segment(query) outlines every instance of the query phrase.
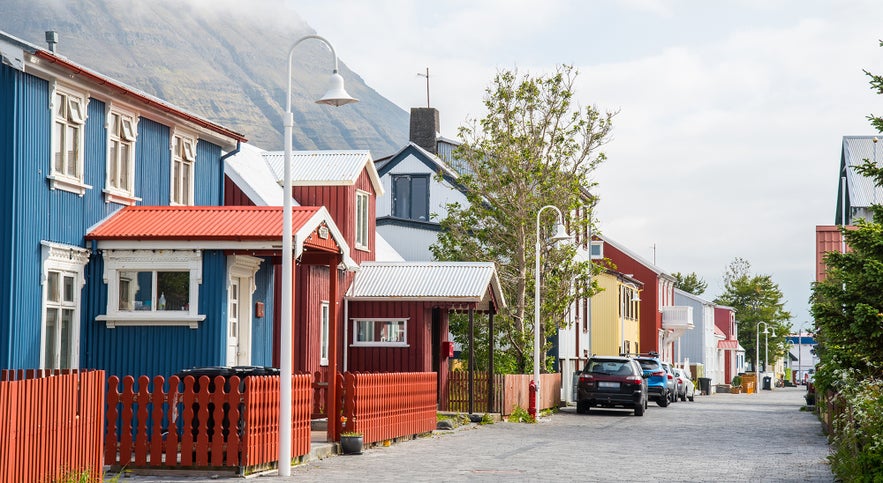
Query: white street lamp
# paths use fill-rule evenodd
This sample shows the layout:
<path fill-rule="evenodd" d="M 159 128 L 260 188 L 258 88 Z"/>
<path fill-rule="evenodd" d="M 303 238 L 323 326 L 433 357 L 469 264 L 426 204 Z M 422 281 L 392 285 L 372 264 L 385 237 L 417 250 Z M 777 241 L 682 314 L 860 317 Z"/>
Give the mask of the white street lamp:
<path fill-rule="evenodd" d="M 286 109 L 284 120 L 284 147 L 283 208 L 282 271 L 282 297 L 280 343 L 280 434 L 278 464 L 279 476 L 291 476 L 291 436 L 292 416 L 291 412 L 292 394 L 291 384 L 292 370 L 292 304 L 293 248 L 292 204 L 292 180 L 291 176 L 293 116 L 291 109 L 292 83 L 292 60 L 294 49 L 302 42 L 309 39 L 321 40 L 330 50 L 334 61 L 334 66 L 328 91 L 316 103 L 339 106 L 358 101 L 345 92 L 343 78 L 338 73 L 338 60 L 333 47 L 326 39 L 317 35 L 308 35 L 299 39 L 292 45 L 288 56 Z M 329 413 L 329 424 L 334 424 L 334 416 Z M 331 267 L 331 276 L 335 276 L 335 267 Z M 336 374 L 331 374 L 332 384 Z"/>
<path fill-rule="evenodd" d="M 553 209 L 557 214 L 556 233 L 548 240 L 555 242 L 571 239 L 572 237 L 566 233 L 566 229 L 563 223 L 563 216 L 560 210 L 556 206 L 550 205 L 541 207 L 537 214 L 536 231 L 535 262 L 534 319 L 534 380 L 535 390 L 531 397 L 535 399 L 532 407 L 536 408 L 536 396 L 540 390 L 540 368 L 541 346 L 540 339 L 541 335 L 540 324 L 540 255 L 541 251 L 540 236 L 540 220 L 542 212 L 548 208 Z"/>
<path fill-rule="evenodd" d="M 764 335 L 768 333 L 768 327 L 766 322 L 761 321 L 757 323 L 756 330 L 756 340 L 755 363 L 755 390 L 755 394 L 759 394 L 760 387 L 761 381 L 761 377 L 759 369 L 759 327 L 762 323 L 765 327 L 764 331 Z"/>

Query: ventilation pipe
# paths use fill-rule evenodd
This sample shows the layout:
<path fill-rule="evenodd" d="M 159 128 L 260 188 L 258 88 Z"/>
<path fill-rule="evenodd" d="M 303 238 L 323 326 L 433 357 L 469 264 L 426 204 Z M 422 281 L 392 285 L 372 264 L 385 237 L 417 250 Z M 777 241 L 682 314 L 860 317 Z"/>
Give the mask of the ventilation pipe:
<path fill-rule="evenodd" d="M 45 31 L 45 39 L 48 45 L 49 52 L 56 53 L 56 46 L 58 42 L 58 33 L 55 31 Z"/>

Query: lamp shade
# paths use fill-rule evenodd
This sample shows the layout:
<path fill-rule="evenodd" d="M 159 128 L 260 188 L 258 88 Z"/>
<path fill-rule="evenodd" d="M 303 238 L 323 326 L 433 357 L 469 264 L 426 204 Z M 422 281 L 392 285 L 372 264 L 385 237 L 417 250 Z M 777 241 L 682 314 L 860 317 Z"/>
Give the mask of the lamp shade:
<path fill-rule="evenodd" d="M 338 107 L 347 104 L 358 102 L 358 100 L 352 97 L 345 91 L 344 84 L 344 80 L 341 75 L 335 71 L 332 75 L 329 82 L 329 87 L 325 94 L 321 98 L 316 101 L 316 103 L 330 105 Z"/>
<path fill-rule="evenodd" d="M 550 239 L 551 242 L 558 242 L 568 240 L 572 238 L 567 232 L 565 227 L 563 223 L 558 222 L 556 225 L 556 231 L 554 235 Z"/>

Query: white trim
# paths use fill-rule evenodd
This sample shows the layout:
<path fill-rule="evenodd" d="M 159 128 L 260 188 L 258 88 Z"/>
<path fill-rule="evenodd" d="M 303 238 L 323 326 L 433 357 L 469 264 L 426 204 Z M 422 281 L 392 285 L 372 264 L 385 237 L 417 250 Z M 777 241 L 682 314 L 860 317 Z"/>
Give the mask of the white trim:
<path fill-rule="evenodd" d="M 46 313 L 48 277 L 50 271 L 73 274 L 75 278 L 74 311 L 72 318 L 71 337 L 71 358 L 70 362 L 71 368 L 79 368 L 79 351 L 80 323 L 82 300 L 82 289 L 85 284 L 84 271 L 85 266 L 88 262 L 90 253 L 87 249 L 81 247 L 45 241 L 41 241 L 41 313 L 40 366 L 42 367 L 46 359 Z"/>
<path fill-rule="evenodd" d="M 234 254 L 227 257 L 227 304 L 229 312 L 230 295 L 235 279 L 239 279 L 239 289 L 238 312 L 237 317 L 239 328 L 237 335 L 237 348 L 236 365 L 247 365 L 251 363 L 252 350 L 251 352 L 253 321 L 253 295 L 256 290 L 255 276 L 263 260 L 259 258 L 246 255 L 240 255 Z M 228 313 L 225 329 L 225 333 L 228 338 L 230 331 L 230 314 Z M 232 366 L 230 358 L 228 350 L 227 355 L 227 364 Z M 225 346 L 229 348 L 229 338 Z"/>
<path fill-rule="evenodd" d="M 196 172 L 197 150 L 198 138 L 195 133 L 182 129 L 177 126 L 171 129 L 169 140 L 170 158 L 170 181 L 169 202 L 170 206 L 193 206 L 196 198 L 194 177 Z M 188 185 L 183 194 L 185 198 L 189 195 L 189 199 L 185 199 L 183 203 L 175 200 L 177 193 L 174 192 L 175 184 L 175 169 L 176 157 L 175 140 L 180 138 L 183 143 L 182 148 L 184 155 L 178 158 L 183 165 L 188 166 L 191 171 L 187 181 Z M 193 148 L 187 149 L 188 145 Z"/>
<path fill-rule="evenodd" d="M 327 357 L 330 349 L 329 337 L 330 333 L 330 303 L 326 300 L 322 300 L 320 304 L 319 316 L 320 327 L 319 325 L 320 339 L 320 366 L 327 366 L 329 362 Z M 324 357 L 322 356 L 323 352 L 326 353 Z"/>
<path fill-rule="evenodd" d="M 156 249 L 154 250 L 102 250 L 104 261 L 103 279 L 107 286 L 107 300 L 106 315 L 98 315 L 95 320 L 106 322 L 108 328 L 119 326 L 150 325 L 184 325 L 194 328 L 198 328 L 198 322 L 204 320 L 206 316 L 198 314 L 199 302 L 199 286 L 202 281 L 202 258 L 200 250 L 181 251 Z M 189 273 L 189 284 L 188 305 L 185 310 L 167 311 L 148 310 L 142 311 L 119 310 L 119 298 L 120 284 L 119 275 L 120 271 L 144 271 L 149 272 L 180 271 Z"/>
<path fill-rule="evenodd" d="M 351 318 L 353 325 L 353 342 L 350 346 L 357 347 L 409 347 L 408 341 L 408 327 L 409 317 L 398 317 L 388 318 L 380 317 L 376 318 L 370 317 Z M 403 322 L 403 340 L 400 342 L 376 341 L 358 341 L 359 331 L 359 322 Z"/>
<path fill-rule="evenodd" d="M 369 251 L 370 225 L 370 199 L 371 195 L 367 191 L 361 190 L 356 190 L 355 216 L 354 217 L 355 227 L 353 240 L 355 249 L 362 251 Z M 360 229 L 360 218 L 359 199 L 364 197 L 364 243 L 360 243 L 360 237 L 363 235 Z"/>
<path fill-rule="evenodd" d="M 106 170 L 104 192 L 105 194 L 105 202 L 126 205 L 134 205 L 142 199 L 135 196 L 136 150 L 140 117 L 138 112 L 114 102 L 107 101 L 105 111 L 105 123 L 106 141 L 105 166 Z M 127 178 L 129 182 L 129 188 L 120 188 L 112 186 L 111 171 L 111 164 L 118 161 L 111 156 L 112 144 L 116 137 L 121 147 L 124 143 L 129 146 L 127 165 Z M 112 129 L 116 126 L 112 126 L 111 121 L 114 115 L 119 116 L 122 124 L 118 136 L 113 136 Z M 123 128 L 128 120 L 132 132 L 126 135 Z"/>
<path fill-rule="evenodd" d="M 59 82 L 56 80 L 49 83 L 50 136 L 50 148 L 49 171 L 47 178 L 50 183 L 50 189 L 66 191 L 82 196 L 93 187 L 85 183 L 85 128 L 88 117 L 88 106 L 90 97 L 88 92 Z M 56 151 L 64 152 L 64 148 L 60 146 L 61 141 L 56 134 L 56 95 L 64 96 L 66 105 L 64 121 L 64 126 L 77 125 L 76 133 L 78 149 L 76 153 L 75 168 L 76 172 L 72 175 L 63 171 L 56 171 L 55 160 Z M 75 103 L 78 109 L 70 108 Z M 67 159 L 63 162 L 67 165 Z"/>

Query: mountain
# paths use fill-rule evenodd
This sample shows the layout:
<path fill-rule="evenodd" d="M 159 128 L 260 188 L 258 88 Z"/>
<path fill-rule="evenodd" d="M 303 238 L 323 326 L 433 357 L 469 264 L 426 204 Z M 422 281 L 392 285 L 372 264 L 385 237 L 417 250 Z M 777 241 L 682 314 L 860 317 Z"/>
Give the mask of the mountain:
<path fill-rule="evenodd" d="M 54 29 L 60 38 L 55 51 L 74 62 L 160 98 L 186 110 L 244 134 L 256 146 L 270 150 L 282 149 L 288 51 L 296 40 L 316 32 L 283 0 L 238 1 L 234 0 L 3 0 L 0 6 L 0 30 L 38 46 L 46 46 L 45 31 Z M 308 40 L 295 48 L 292 65 L 292 109 L 295 121 L 293 141 L 294 149 L 370 149 L 375 159 L 395 152 L 408 141 L 408 113 L 381 96 L 341 62 L 340 73 L 345 78 L 347 91 L 361 102 L 338 108 L 317 105 L 313 101 L 324 94 L 334 60 L 322 41 Z"/>

